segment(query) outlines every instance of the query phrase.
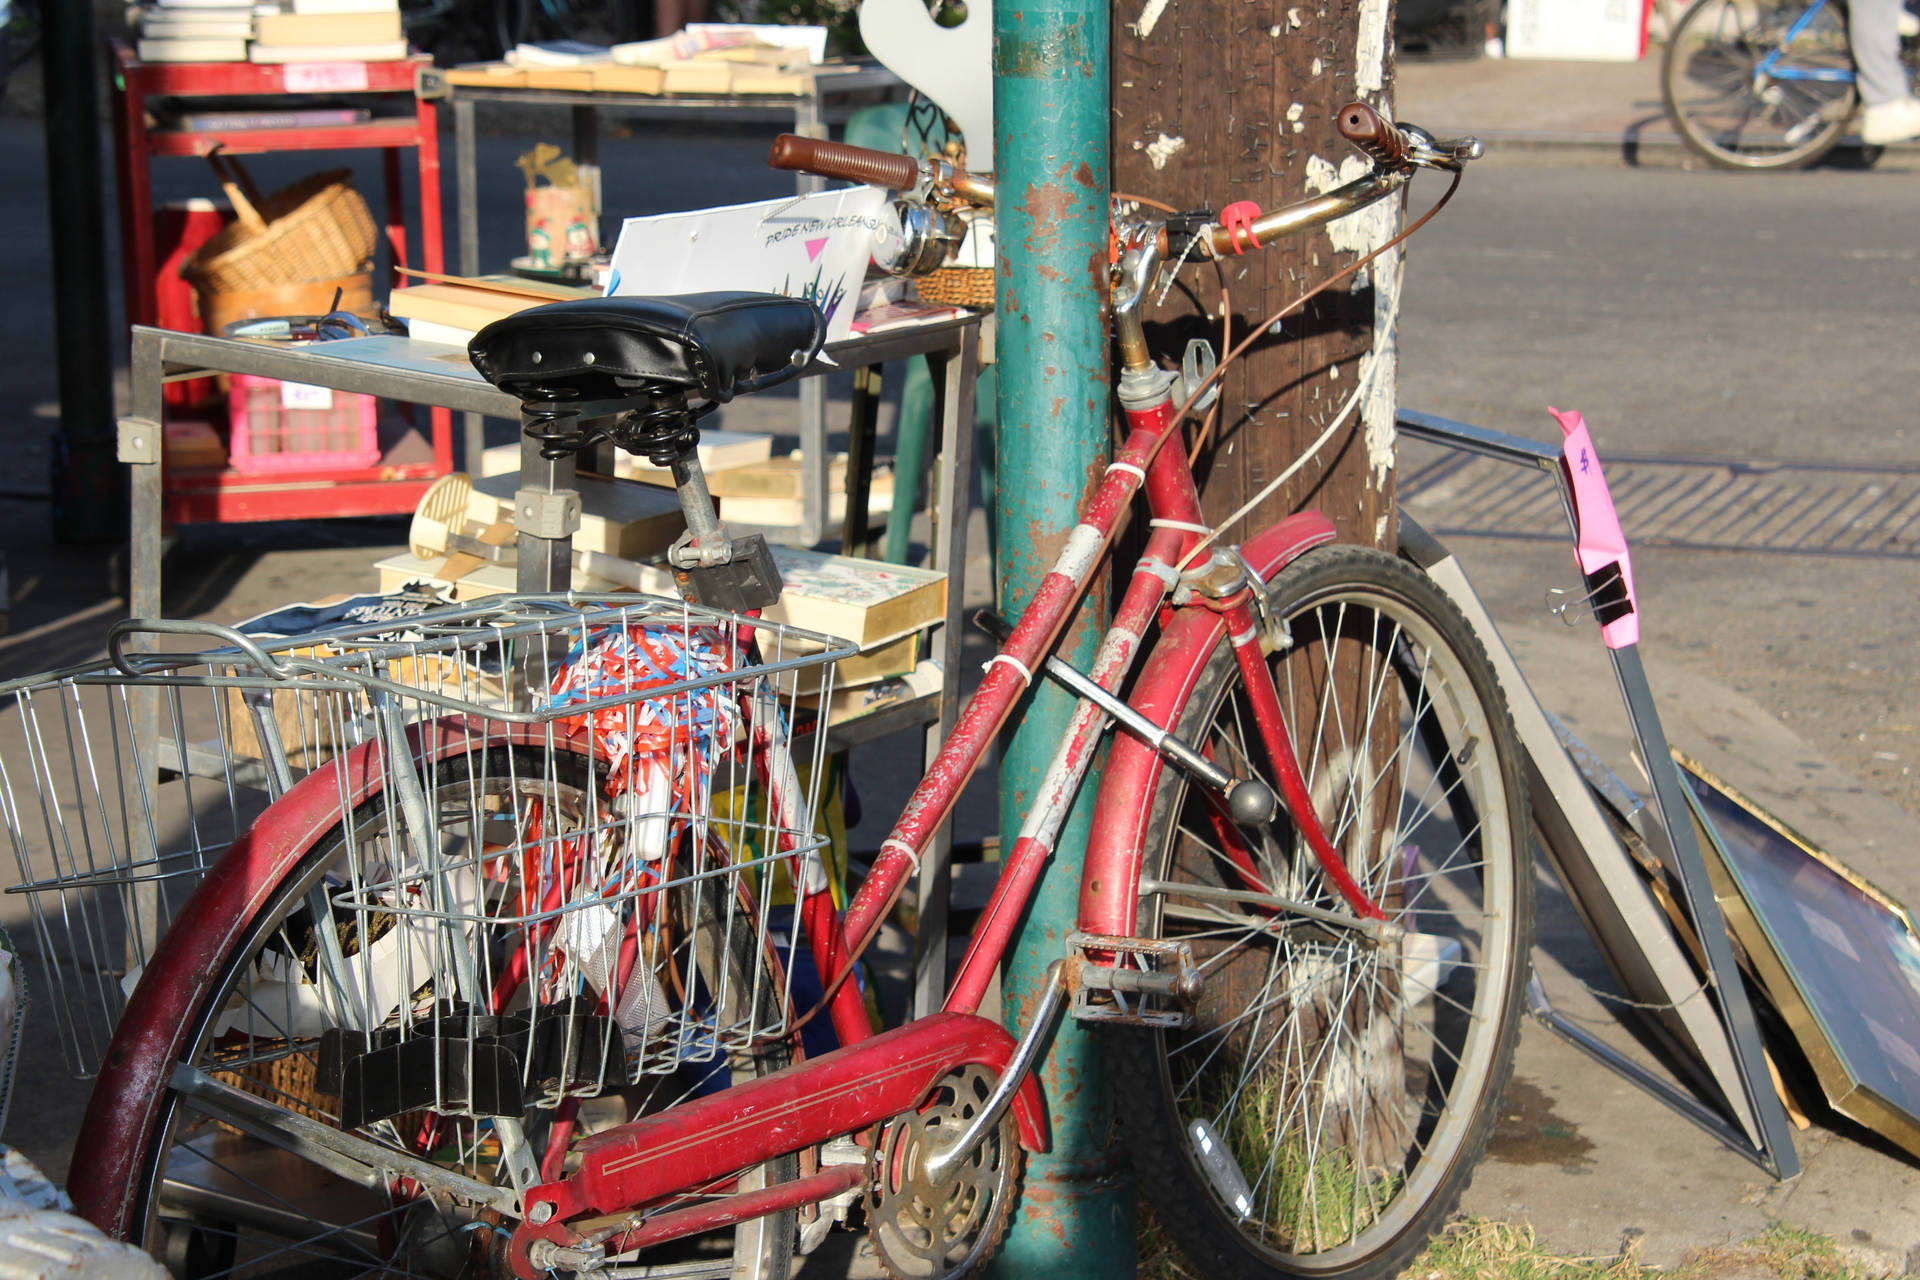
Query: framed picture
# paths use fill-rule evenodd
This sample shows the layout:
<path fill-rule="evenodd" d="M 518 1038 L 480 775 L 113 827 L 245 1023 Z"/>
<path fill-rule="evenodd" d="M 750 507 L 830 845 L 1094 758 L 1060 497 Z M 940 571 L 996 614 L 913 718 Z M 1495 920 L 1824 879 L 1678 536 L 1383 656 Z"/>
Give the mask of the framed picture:
<path fill-rule="evenodd" d="M 1825 1097 L 1834 1110 L 1920 1157 L 1920 933 L 1906 908 L 1677 751 L 1673 752 L 1704 839 L 1708 868 L 1729 926 L 1812 1067 Z"/>

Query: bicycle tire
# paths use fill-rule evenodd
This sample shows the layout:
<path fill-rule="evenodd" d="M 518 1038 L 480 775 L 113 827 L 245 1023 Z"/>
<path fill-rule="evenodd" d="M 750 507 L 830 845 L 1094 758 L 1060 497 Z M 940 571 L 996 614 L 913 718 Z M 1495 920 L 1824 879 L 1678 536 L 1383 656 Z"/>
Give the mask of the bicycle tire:
<path fill-rule="evenodd" d="M 1688 147 L 1718 167 L 1751 170 L 1779 170 L 1809 166 L 1837 145 L 1858 103 L 1853 81 L 1793 81 L 1764 76 L 1757 70 L 1762 59 L 1779 47 L 1789 27 L 1806 9 L 1806 4 L 1760 0 L 1695 0 L 1676 23 L 1663 58 L 1661 81 L 1666 113 Z M 1831 0 L 1781 56 L 1798 70 L 1852 70 L 1844 5 Z"/>
<path fill-rule="evenodd" d="M 489 25 L 498 53 L 494 56 L 503 57 L 521 44 L 537 38 L 535 18 L 539 0 L 490 0 Z"/>
<path fill-rule="evenodd" d="M 249 1275 L 292 1248 L 323 1260 L 352 1261 L 361 1274 L 460 1275 L 479 1264 L 483 1274 L 506 1274 L 501 1259 L 513 1222 L 396 1195 L 393 1185 L 369 1192 L 207 1120 L 170 1091 L 143 1137 L 140 1196 L 133 1219 L 136 1239 L 176 1275 Z M 322 932 L 313 927 L 315 889 L 323 894 L 345 857 L 378 857 L 396 819 L 390 799 L 377 791 L 320 840 L 284 875 L 219 964 L 209 969 L 190 1006 L 194 1011 L 180 1060 L 210 1073 L 231 1062 L 232 1025 L 220 1031 L 220 1014 L 250 1009 L 241 1041 L 250 1048 L 275 1028 L 243 981 L 268 957 L 309 955 Z M 540 800 L 545 814 L 570 803 L 577 811 L 596 780 L 586 759 L 569 753 L 493 745 L 440 761 L 428 790 L 442 817 L 443 837 L 474 840 L 478 832 L 450 833 L 447 819 L 463 814 L 497 816 L 504 805 Z M 784 1280 L 792 1263 L 796 1215 L 787 1210 L 647 1255 L 682 1260 L 694 1250 L 734 1280 Z M 724 955 L 732 999 L 769 1000 L 780 984 L 753 981 L 750 966 L 774 964 L 730 911 L 724 926 L 707 893 L 697 895 L 671 890 L 667 909 L 705 955 Z M 603 1090 L 635 1115 L 690 1095 L 781 1068 L 788 1058 L 783 1046 L 731 1053 L 635 1085 Z M 298 1095 L 241 1084 L 249 1092 L 339 1126 L 326 1095 Z M 405 1150 L 419 1112 L 360 1129 L 359 1133 Z M 474 1171 L 486 1168 L 484 1122 L 473 1122 L 470 1150 L 456 1125 L 454 1157 Z M 746 1188 L 798 1177 L 797 1158 L 789 1154 L 741 1179 Z M 284 1027 L 284 1060 L 316 1058 L 318 1039 Z M 289 1210 L 305 1221 L 308 1237 L 287 1243 Z M 549 842 L 580 826 L 553 824 Z M 724 1026 L 733 1011 L 715 1006 L 715 1022 Z M 350 926 L 355 918 L 342 912 L 334 926 Z"/>
<path fill-rule="evenodd" d="M 1163 834 L 1145 852 L 1137 932 L 1190 945 L 1206 985 L 1187 1029 L 1118 1029 L 1133 1041 L 1111 1057 L 1116 1097 L 1143 1190 L 1171 1237 L 1208 1277 L 1395 1276 L 1445 1223 L 1482 1156 L 1512 1064 L 1532 930 L 1530 840 L 1517 744 L 1494 673 L 1463 617 L 1426 576 L 1371 548 L 1329 547 L 1306 553 L 1266 588 L 1292 639 L 1269 658 L 1310 793 L 1349 870 L 1407 936 L 1370 947 L 1355 930 L 1252 911 L 1206 890 L 1257 888 L 1244 873 L 1227 869 L 1225 812 L 1170 768 L 1156 785 L 1148 830 Z M 1222 642 L 1210 656 L 1175 727 L 1232 773 L 1269 775 L 1231 648 Z M 1242 847 L 1271 891 L 1335 912 L 1346 909 L 1283 816 Z"/>

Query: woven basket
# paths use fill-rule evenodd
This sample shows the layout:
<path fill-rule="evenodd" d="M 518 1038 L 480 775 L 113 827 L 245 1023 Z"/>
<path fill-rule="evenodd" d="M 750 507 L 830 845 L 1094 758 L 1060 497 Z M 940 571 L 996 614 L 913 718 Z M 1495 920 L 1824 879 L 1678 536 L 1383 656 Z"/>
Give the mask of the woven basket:
<path fill-rule="evenodd" d="M 237 220 L 209 239 L 181 268 L 181 273 L 205 293 L 220 294 L 264 289 L 295 282 L 330 279 L 359 272 L 373 254 L 376 231 L 368 206 L 351 185 L 351 172 L 342 168 L 313 175 L 263 199 L 237 160 L 215 151 L 209 157 L 234 208 Z"/>
<path fill-rule="evenodd" d="M 319 1090 L 317 1060 L 313 1053 L 295 1053 L 267 1060 L 251 1062 L 236 1070 L 210 1073 L 218 1081 L 307 1117 L 330 1123 L 337 1106 L 336 1100 Z M 221 1124 L 223 1130 L 234 1132 L 229 1125 Z"/>
<path fill-rule="evenodd" d="M 228 324 L 263 317 L 321 315 L 335 308 L 336 293 L 338 309 L 364 316 L 374 314 L 371 267 L 331 279 L 285 283 L 266 288 L 235 291 L 196 291 L 196 307 L 208 333 L 220 335 Z"/>
<path fill-rule="evenodd" d="M 994 269 L 990 267 L 943 267 L 916 281 L 916 288 L 921 300 L 937 304 L 991 310 L 995 303 Z"/>

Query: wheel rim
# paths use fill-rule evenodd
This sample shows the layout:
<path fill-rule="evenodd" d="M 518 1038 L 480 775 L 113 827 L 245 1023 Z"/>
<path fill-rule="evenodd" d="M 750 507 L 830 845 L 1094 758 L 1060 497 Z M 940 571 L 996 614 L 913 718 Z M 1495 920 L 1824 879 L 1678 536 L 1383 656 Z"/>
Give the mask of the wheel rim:
<path fill-rule="evenodd" d="M 270 1145 L 213 1122 L 176 1094 L 168 1099 L 148 1183 L 147 1245 L 183 1276 L 265 1276 L 302 1261 L 352 1268 L 352 1273 L 434 1276 L 501 1273 L 506 1236 L 517 1224 L 473 1207 L 441 1208 L 394 1185 L 362 1188 Z M 228 970 L 190 1038 L 187 1062 L 250 1093 L 338 1127 L 338 1101 L 313 1089 L 320 1043 L 246 986 L 249 967 L 237 961 Z M 558 836 L 581 829 L 586 792 L 550 766 L 521 772 L 447 770 L 464 779 L 438 791 L 439 830 L 447 840 L 461 841 L 460 824 L 499 822 L 502 812 L 522 814 L 537 800 Z M 236 956 L 311 953 L 316 932 L 306 922 L 310 889 L 337 891 L 348 842 L 363 862 L 382 850 L 389 815 L 379 811 L 361 814 L 352 840 L 313 857 L 276 897 Z M 643 1112 L 656 1111 L 777 1063 L 722 1053 L 622 1088 L 619 1080 L 582 1103 L 575 1137 Z M 485 1120 L 439 1122 L 430 1145 L 421 1138 L 424 1112 L 411 1112 L 357 1130 L 357 1135 L 452 1166 L 484 1181 L 502 1180 L 496 1127 Z M 774 1274 L 787 1253 L 775 1219 L 760 1219 L 712 1236 L 661 1247 L 679 1276 L 754 1277 Z M 691 945 L 738 949 L 715 922 L 710 904 L 673 912 L 698 914 L 703 933 Z M 525 1124 L 536 1156 L 545 1151 L 555 1111 L 529 1110 Z M 742 1190 L 765 1183 L 767 1171 L 741 1179 Z M 741 979 L 734 995 L 762 988 Z M 794 1176 L 788 1159 L 777 1177 Z M 707 999 L 705 987 L 687 999 Z"/>
<path fill-rule="evenodd" d="M 1761 70 L 1761 62 L 1776 48 L 1805 6 L 1784 7 L 1741 0 L 1704 0 L 1684 18 L 1668 50 L 1667 93 L 1676 118 L 1688 140 L 1720 162 L 1744 167 L 1779 167 L 1813 160 L 1837 139 L 1854 104 L 1854 87 L 1850 80 L 1814 81 L 1776 78 Z M 1786 50 L 1780 64 L 1796 70 L 1850 71 L 1851 62 L 1842 12 L 1829 3 Z"/>
<path fill-rule="evenodd" d="M 1514 862 L 1479 854 L 1508 847 L 1515 833 L 1492 728 L 1462 666 L 1428 622 L 1391 594 L 1345 590 L 1310 598 L 1289 615 L 1293 647 L 1274 659 L 1279 688 L 1320 819 L 1364 889 L 1407 934 L 1397 946 L 1368 946 L 1352 932 L 1238 912 L 1172 888 L 1143 901 L 1143 925 L 1191 945 L 1208 984 L 1194 1029 L 1162 1033 L 1161 1082 L 1183 1126 L 1185 1154 L 1230 1228 L 1275 1262 L 1298 1271 L 1340 1271 L 1400 1240 L 1483 1130 L 1486 1096 L 1500 1075 L 1500 1048 L 1517 958 Z M 1190 793 L 1162 864 L 1175 885 L 1246 887 L 1222 828 Z M 1270 891 L 1329 910 L 1344 910 L 1293 832 L 1269 833 L 1247 853 Z M 1228 770 L 1269 771 L 1237 679 L 1224 687 L 1205 745 Z"/>

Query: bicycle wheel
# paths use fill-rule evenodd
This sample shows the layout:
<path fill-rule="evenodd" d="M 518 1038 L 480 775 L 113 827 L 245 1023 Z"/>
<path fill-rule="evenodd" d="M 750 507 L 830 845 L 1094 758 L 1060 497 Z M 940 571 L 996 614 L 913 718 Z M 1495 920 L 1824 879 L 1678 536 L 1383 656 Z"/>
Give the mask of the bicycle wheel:
<path fill-rule="evenodd" d="M 1838 143 L 1857 102 L 1844 6 L 1833 0 L 1817 8 L 1807 25 L 1788 42 L 1788 32 L 1809 6 L 1770 0 L 1695 0 L 1675 26 L 1663 61 L 1662 86 L 1667 114 L 1688 146 L 1717 166 L 1750 169 L 1784 169 L 1809 165 Z"/>
<path fill-rule="evenodd" d="M 181 1277 L 305 1274 L 506 1275 L 506 1241 L 515 1224 L 493 1210 L 419 1195 L 397 1176 L 363 1187 L 305 1159 L 278 1119 L 247 1135 L 208 1118 L 177 1074 L 143 1151 L 142 1243 Z M 326 1091 L 325 1035 L 347 987 L 366 1000 L 370 983 L 329 981 L 322 940 L 332 932 L 351 971 L 357 955 L 409 927 L 344 904 L 372 868 L 406 857 L 407 830 L 392 798 L 377 793 L 317 844 L 281 882 L 197 995 L 182 1063 L 271 1103 L 278 1111 L 342 1129 L 343 1100 Z M 661 979 L 648 994 L 647 1023 L 684 1014 L 711 1030 L 663 1047 L 649 1029 L 644 1054 L 656 1060 L 636 1085 L 613 1065 L 575 1072 L 576 1109 L 529 1108 L 523 1128 L 535 1157 L 556 1177 L 571 1143 L 592 1132 L 786 1064 L 785 1049 L 715 1051 L 726 1027 L 761 1021 L 781 989 L 772 963 L 720 878 L 661 891 L 657 927 L 675 934 L 674 954 L 695 958 Z M 525 887 L 522 859 L 618 840 L 618 823 L 591 829 L 596 778 L 580 756 L 498 747 L 440 761 L 426 790 L 444 849 L 512 849 L 513 854 L 472 863 L 494 907 L 513 913 Z M 685 1276 L 783 1280 L 790 1269 L 796 1217 L 790 1210 L 649 1251 L 644 1260 Z M 503 1180 L 504 1127 L 487 1119 L 454 1119 L 419 1106 L 354 1128 L 355 1135 L 495 1184 Z M 490 985 L 527 996 L 502 963 L 525 939 L 474 939 Z M 798 1161 L 788 1155 L 739 1178 L 741 1190 L 796 1178 Z M 412 991 L 412 1008 L 439 1007 L 431 976 Z M 681 1055 L 662 1067 L 661 1053 Z"/>
<path fill-rule="evenodd" d="M 1318 817 L 1362 888 L 1397 931 L 1373 942 L 1359 929 L 1251 902 L 1268 893 L 1338 914 L 1348 911 L 1285 816 L 1258 833 L 1232 826 L 1218 802 L 1169 768 L 1157 787 L 1150 819 L 1159 844 L 1144 851 L 1138 932 L 1189 945 L 1205 984 L 1190 1027 L 1140 1032 L 1111 1068 L 1142 1186 L 1167 1231 L 1209 1277 L 1393 1276 L 1422 1248 L 1457 1202 L 1484 1148 L 1511 1065 L 1532 926 L 1529 831 L 1512 729 L 1491 668 L 1460 614 L 1428 579 L 1381 552 L 1351 547 L 1310 551 L 1267 589 L 1292 642 L 1268 660 Z M 1234 774 L 1271 776 L 1236 661 L 1224 643 L 1212 655 L 1176 727 Z"/>

